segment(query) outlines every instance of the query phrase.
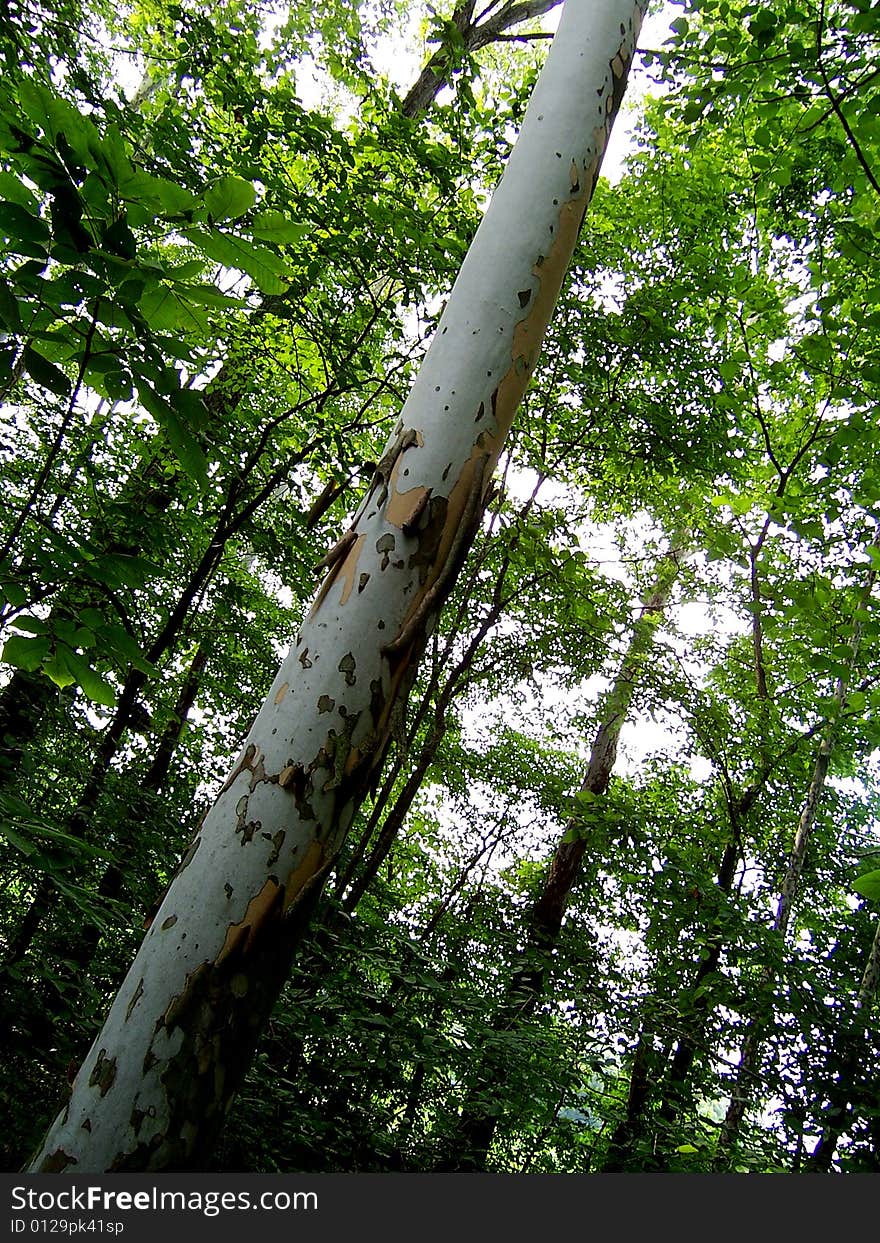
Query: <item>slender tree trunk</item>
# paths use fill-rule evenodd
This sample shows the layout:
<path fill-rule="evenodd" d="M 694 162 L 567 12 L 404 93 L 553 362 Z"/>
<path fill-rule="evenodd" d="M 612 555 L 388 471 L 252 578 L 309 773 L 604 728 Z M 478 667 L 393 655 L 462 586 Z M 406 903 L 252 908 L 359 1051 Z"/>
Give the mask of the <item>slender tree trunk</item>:
<path fill-rule="evenodd" d="M 870 1018 L 870 1012 L 880 984 L 880 922 L 878 924 L 863 973 L 850 1022 L 842 1034 L 846 1048 L 837 1082 L 829 1092 L 829 1105 L 822 1133 L 806 1165 L 807 1171 L 828 1172 L 831 1168 L 839 1140 L 853 1122 L 848 1086 L 864 1054 L 862 1039 Z"/>
<path fill-rule="evenodd" d="M 10 680 L 0 692 L 0 790 L 13 787 L 16 782 L 21 761 L 25 751 L 37 735 L 43 717 L 57 691 L 47 677 L 21 670 L 15 670 Z"/>
<path fill-rule="evenodd" d="M 455 9 L 451 19 L 461 35 L 463 54 L 469 55 L 506 37 L 506 32 L 515 26 L 538 17 L 558 7 L 562 0 L 509 0 L 483 21 L 474 21 L 478 0 L 463 0 Z M 446 51 L 441 48 L 430 58 L 404 99 L 402 109 L 405 115 L 414 116 L 425 110 L 449 81 L 450 65 Z"/>
<path fill-rule="evenodd" d="M 286 975 L 309 912 L 361 800 L 378 779 L 394 703 L 408 690 L 425 638 L 453 584 L 479 524 L 491 475 L 537 357 L 596 179 L 611 124 L 622 96 L 643 8 L 636 2 L 568 3 L 503 179 L 473 241 L 395 433 L 346 535 L 325 558 L 326 577 L 218 799 L 203 821 L 60 1114 L 31 1165 L 41 1172 L 196 1168 L 204 1164 Z"/>
<path fill-rule="evenodd" d="M 542 890 L 531 911 L 524 965 L 516 971 L 492 1024 L 497 1033 L 510 1030 L 534 1012 L 544 992 L 547 975 L 572 889 L 579 878 L 589 839 L 576 817 L 571 820 L 555 850 Z M 598 799 L 606 793 L 617 756 L 619 738 L 653 640 L 654 629 L 670 597 L 680 566 L 678 549 L 673 549 L 653 591 L 644 603 L 629 646 L 603 708 L 581 791 Z M 439 1168 L 471 1173 L 484 1169 L 498 1121 L 497 1111 L 487 1110 L 482 1102 L 495 1094 L 504 1071 L 494 1058 L 486 1055 L 478 1084 L 466 1099 L 459 1122 L 454 1154 Z"/>
<path fill-rule="evenodd" d="M 150 765 L 140 785 L 142 791 L 154 794 L 160 791 L 167 778 L 173 756 L 181 737 L 183 726 L 194 704 L 207 656 L 203 641 L 198 647 L 181 686 L 171 717 L 162 734 Z M 95 923 L 86 925 L 65 953 L 65 971 L 69 970 L 68 963 L 82 971 L 86 969 L 99 944 L 101 932 Z M 106 901 L 118 898 L 125 882 L 125 874 L 121 866 L 112 863 L 105 869 L 97 887 L 97 896 Z M 124 845 L 129 836 L 124 828 L 121 837 Z"/>
<path fill-rule="evenodd" d="M 653 1071 L 657 1059 L 649 1029 L 643 1028 L 634 1051 L 625 1113 L 614 1129 L 601 1169 L 602 1173 L 621 1173 L 627 1168 L 628 1160 L 642 1131 L 642 1118 L 650 1096 Z"/>
<path fill-rule="evenodd" d="M 724 946 L 721 934 L 717 932 L 712 936 L 705 954 L 698 963 L 689 992 L 692 999 L 687 1014 L 687 1029 L 677 1041 L 672 1056 L 666 1081 L 665 1095 L 659 1111 L 660 1120 L 668 1123 L 674 1120 L 679 1106 L 681 1093 L 690 1071 L 699 1044 L 710 1003 L 707 994 L 694 995 L 702 983 L 718 969 Z M 739 853 L 737 845 L 733 841 L 725 847 L 715 884 L 720 893 L 729 893 L 732 887 L 736 863 Z"/>
<path fill-rule="evenodd" d="M 842 677 L 837 680 L 834 694 L 835 716 L 828 724 L 818 747 L 810 783 L 778 899 L 773 928 L 784 944 L 808 848 L 825 785 L 836 733 L 836 720 L 845 705 L 847 680 Z M 772 1005 L 770 993 L 776 973 L 772 965 L 764 969 L 758 988 L 759 1010 L 748 1024 L 742 1046 L 740 1060 L 728 1108 L 720 1131 L 716 1153 L 716 1163 L 720 1168 L 729 1163 L 730 1156 L 738 1140 L 743 1119 L 759 1078 L 759 1062 L 768 1020 L 767 1008 Z M 853 624 L 850 646 L 850 673 L 855 665 L 861 640 L 862 623 L 856 619 Z M 872 571 L 860 607 L 861 612 L 869 598 L 875 576 Z"/>

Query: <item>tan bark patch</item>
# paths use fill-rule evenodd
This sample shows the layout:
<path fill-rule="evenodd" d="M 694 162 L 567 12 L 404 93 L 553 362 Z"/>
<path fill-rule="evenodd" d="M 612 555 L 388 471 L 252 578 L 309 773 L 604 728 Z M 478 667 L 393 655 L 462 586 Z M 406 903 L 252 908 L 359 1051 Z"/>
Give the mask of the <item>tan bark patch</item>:
<path fill-rule="evenodd" d="M 286 912 L 297 900 L 303 891 L 312 879 L 319 871 L 324 861 L 324 850 L 321 843 L 313 841 L 307 848 L 300 864 L 290 876 L 286 882 L 282 909 Z"/>
<path fill-rule="evenodd" d="M 278 777 L 278 784 L 283 790 L 303 784 L 305 774 L 302 764 L 287 764 L 282 770 Z"/>
<path fill-rule="evenodd" d="M 115 1079 L 117 1066 L 115 1058 L 108 1058 L 105 1050 L 101 1049 L 88 1081 L 91 1087 L 97 1086 L 101 1097 L 105 1096 L 112 1086 Z"/>
<path fill-rule="evenodd" d="M 412 527 L 425 507 L 432 489 L 421 486 L 417 486 L 404 492 L 394 492 L 388 504 L 385 517 L 389 523 L 403 530 Z"/>
<path fill-rule="evenodd" d="M 277 908 L 282 894 L 282 889 L 276 878 L 269 877 L 261 889 L 250 901 L 242 921 L 232 925 L 228 928 L 224 944 L 215 960 L 216 967 L 236 951 L 247 952 L 253 942 L 256 933 Z"/>
<path fill-rule="evenodd" d="M 355 579 L 359 558 L 367 536 L 359 534 L 348 554 L 342 563 L 339 571 L 344 577 L 344 581 L 340 601 L 340 605 L 346 604 L 354 588 Z"/>
<path fill-rule="evenodd" d="M 246 770 L 253 772 L 255 760 L 259 750 L 257 746 L 253 744 L 248 744 L 242 756 L 235 766 L 224 784 L 220 792 L 222 794 L 230 788 L 241 773 Z"/>
<path fill-rule="evenodd" d="M 278 690 L 274 698 L 274 702 L 276 705 L 280 704 L 288 692 L 289 688 L 289 683 L 285 681 Z"/>

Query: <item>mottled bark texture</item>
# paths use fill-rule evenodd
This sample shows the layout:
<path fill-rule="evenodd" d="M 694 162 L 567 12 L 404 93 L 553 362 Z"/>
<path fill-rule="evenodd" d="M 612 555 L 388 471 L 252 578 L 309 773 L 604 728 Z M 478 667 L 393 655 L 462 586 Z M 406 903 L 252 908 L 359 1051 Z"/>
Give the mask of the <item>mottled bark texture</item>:
<path fill-rule="evenodd" d="M 569 0 L 506 171 L 464 262 L 428 353 L 374 479 L 347 532 L 323 560 L 324 580 L 238 759 L 191 845 L 103 1026 L 74 1083 L 71 1098 L 30 1167 L 39 1171 L 163 1170 L 203 1167 L 283 981 L 306 918 L 360 803 L 378 778 L 394 704 L 408 690 L 425 638 L 458 573 L 481 518 L 491 475 L 535 363 L 596 179 L 612 121 L 621 99 L 643 6 L 622 0 Z"/>

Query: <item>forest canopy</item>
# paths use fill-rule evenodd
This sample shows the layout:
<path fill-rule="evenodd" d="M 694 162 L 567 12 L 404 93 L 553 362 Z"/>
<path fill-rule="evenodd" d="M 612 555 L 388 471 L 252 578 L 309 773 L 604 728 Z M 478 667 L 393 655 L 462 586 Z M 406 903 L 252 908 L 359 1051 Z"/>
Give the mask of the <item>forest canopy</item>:
<path fill-rule="evenodd" d="M 208 1022 L 220 984 L 195 971 L 162 1016 L 167 1033 L 183 1032 L 202 1075 L 237 1056 L 247 1074 L 202 1147 L 158 1132 L 139 1096 L 125 1106 L 125 1126 L 141 1140 L 128 1168 L 331 1172 L 859 1172 L 880 1170 L 880 835 L 874 815 L 880 740 L 880 531 L 880 6 L 871 0 L 678 0 L 644 22 L 620 119 L 629 136 L 606 176 L 569 183 L 588 212 L 508 439 L 470 459 L 460 494 L 401 485 L 423 443 L 398 420 L 519 130 L 559 18 L 560 0 L 346 2 L 11 0 L 0 16 L 0 641 L 0 1149 L 5 1170 L 27 1164 L 68 1095 L 118 989 L 127 1021 L 145 990 L 128 971 L 139 945 L 178 922 L 161 903 L 185 868 L 194 887 L 223 883 L 200 827 L 237 780 L 229 837 L 237 859 L 263 851 L 269 879 L 228 926 L 221 983 L 240 1015 Z M 297 677 L 315 680 L 304 630 L 335 583 L 356 602 L 379 589 L 356 571 L 356 521 L 389 498 L 411 498 L 399 522 L 422 596 L 379 650 L 392 686 L 371 684 L 378 734 L 367 743 L 341 697 L 317 700 L 329 732 L 311 770 L 289 758 L 272 777 L 245 735 L 289 694 L 278 668 L 292 642 Z M 248 798 L 294 798 L 304 819 L 358 787 L 334 836 L 300 853 L 286 887 L 272 878 L 286 838 Z M 128 1081 L 122 1059 L 95 1045 L 78 1083 L 111 1102 Z M 333 664 L 341 688 L 353 686 L 372 635 Z M 195 1109 L 195 1088 L 167 1072 L 162 1089 Z M 253 951 L 269 911 L 284 950 Z M 404 564 L 388 535 L 375 544 L 379 570 Z M 640 15 L 642 6 L 603 0 L 594 7 Z M 60 1146 L 39 1167 L 66 1168 Z M 532 287 L 514 291 L 526 316 Z"/>

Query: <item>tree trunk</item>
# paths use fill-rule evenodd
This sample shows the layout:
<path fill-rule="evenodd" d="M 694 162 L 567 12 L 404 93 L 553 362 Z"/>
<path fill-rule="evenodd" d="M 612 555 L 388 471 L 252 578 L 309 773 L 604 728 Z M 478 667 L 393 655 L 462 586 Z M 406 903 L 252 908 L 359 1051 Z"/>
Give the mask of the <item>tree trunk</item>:
<path fill-rule="evenodd" d="M 509 1031 L 533 1013 L 544 992 L 547 974 L 571 892 L 580 875 L 582 861 L 589 843 L 577 818 L 572 818 L 556 848 L 542 890 L 532 909 L 523 966 L 516 971 L 492 1023 L 496 1032 Z M 668 602 L 679 568 L 679 551 L 673 548 L 656 586 L 643 605 L 628 648 L 602 710 L 602 718 L 594 740 L 581 791 L 598 798 L 606 793 L 616 759 L 620 734 L 636 690 L 659 617 Z M 440 1168 L 472 1173 L 484 1168 L 498 1120 L 498 1112 L 485 1110 L 480 1101 L 488 1095 L 495 1095 L 496 1085 L 503 1077 L 503 1067 L 487 1055 L 478 1086 L 466 1098 L 459 1123 L 455 1154 Z"/>
<path fill-rule="evenodd" d="M 628 1158 L 642 1132 L 642 1118 L 649 1099 L 656 1056 L 649 1029 L 644 1028 L 639 1036 L 633 1056 L 625 1114 L 618 1123 L 612 1135 L 601 1169 L 601 1173 L 617 1173 L 626 1171 Z"/>
<path fill-rule="evenodd" d="M 187 671 L 170 719 L 161 735 L 151 763 L 140 785 L 141 790 L 154 794 L 159 792 L 167 778 L 173 756 L 182 735 L 183 726 L 194 704 L 207 658 L 207 651 L 203 640 L 199 645 Z M 101 930 L 94 922 L 86 922 L 79 935 L 66 950 L 64 972 L 69 972 L 75 968 L 82 972 L 86 970 L 100 942 Z M 118 898 L 125 884 L 125 874 L 121 866 L 111 862 L 106 868 L 97 887 L 97 895 L 106 901 Z M 123 847 L 131 830 L 125 825 L 122 834 Z"/>
<path fill-rule="evenodd" d="M 833 1162 L 838 1142 L 853 1120 L 850 1111 L 851 1102 L 847 1088 L 864 1053 L 861 1041 L 880 982 L 880 922 L 878 924 L 861 980 L 849 1029 L 844 1034 L 848 1047 L 841 1061 L 841 1069 L 837 1083 L 829 1093 L 830 1100 L 825 1125 L 806 1166 L 807 1171 L 828 1173 Z"/>
<path fill-rule="evenodd" d="M 810 783 L 779 895 L 773 929 L 785 941 L 808 847 L 826 780 L 836 732 L 836 719 L 832 719 L 826 728 L 817 750 Z M 758 1065 L 768 1019 L 766 1009 L 760 1009 L 748 1024 L 741 1050 L 740 1061 L 727 1112 L 720 1131 L 716 1153 L 716 1164 L 721 1167 L 728 1163 L 729 1157 L 738 1140 L 741 1125 L 758 1077 Z M 769 994 L 776 973 L 771 965 L 764 969 L 758 988 L 758 998 L 772 1004 Z M 853 625 L 850 646 L 849 669 L 851 673 L 856 661 L 861 639 L 862 623 L 857 620 Z M 837 716 L 842 711 L 846 700 L 847 679 L 840 677 L 836 682 L 834 700 Z M 872 571 L 858 611 L 863 612 L 871 592 L 875 576 Z"/>
<path fill-rule="evenodd" d="M 471 55 L 482 48 L 504 39 L 507 31 L 514 26 L 541 16 L 559 6 L 562 0 L 509 0 L 483 22 L 473 22 L 476 0 L 464 0 L 456 8 L 451 19 L 461 35 L 462 51 L 465 55 Z M 402 110 L 406 116 L 415 116 L 425 110 L 444 86 L 448 84 L 450 65 L 446 51 L 439 47 L 425 66 L 403 101 Z"/>
<path fill-rule="evenodd" d="M 71 1098 L 31 1163 L 36 1172 L 203 1168 L 287 972 L 310 909 L 360 803 L 378 778 L 394 703 L 408 690 L 425 638 L 457 576 L 479 523 L 491 475 L 537 357 L 596 179 L 610 128 L 624 89 L 643 6 L 628 0 L 568 4 L 503 179 L 475 237 L 397 427 L 350 529 L 321 563 L 327 574 L 230 774 L 194 839 L 103 1026 L 74 1083 Z"/>

